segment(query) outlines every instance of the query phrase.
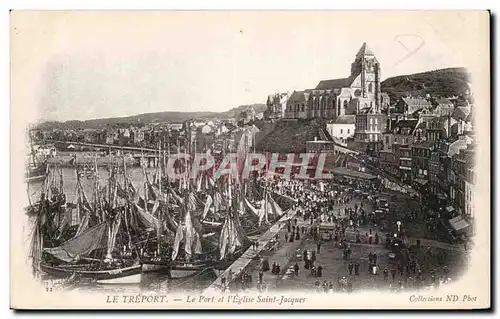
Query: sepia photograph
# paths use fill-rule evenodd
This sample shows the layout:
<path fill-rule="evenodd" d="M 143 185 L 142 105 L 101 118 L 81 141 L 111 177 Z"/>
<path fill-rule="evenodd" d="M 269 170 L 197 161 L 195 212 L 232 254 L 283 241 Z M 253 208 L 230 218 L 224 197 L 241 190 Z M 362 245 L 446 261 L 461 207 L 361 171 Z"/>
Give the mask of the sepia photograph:
<path fill-rule="evenodd" d="M 10 214 L 10 307 L 16 309 L 484 309 L 490 308 L 490 12 L 484 11 L 34 11 L 14 10 L 10 12 L 11 203 Z"/>

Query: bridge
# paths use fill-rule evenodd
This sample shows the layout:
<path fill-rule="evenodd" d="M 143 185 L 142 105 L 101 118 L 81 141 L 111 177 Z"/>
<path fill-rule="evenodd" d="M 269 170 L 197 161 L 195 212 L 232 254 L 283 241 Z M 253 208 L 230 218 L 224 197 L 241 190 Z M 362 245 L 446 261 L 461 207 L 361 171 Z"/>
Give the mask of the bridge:
<path fill-rule="evenodd" d="M 142 147 L 124 146 L 108 144 L 86 143 L 78 142 L 64 141 L 60 141 L 56 140 L 51 142 L 54 143 L 52 144 L 58 143 L 76 146 L 81 146 L 92 147 L 109 149 L 120 150 L 134 151 L 147 152 L 158 152 L 158 149 L 146 148 Z"/>

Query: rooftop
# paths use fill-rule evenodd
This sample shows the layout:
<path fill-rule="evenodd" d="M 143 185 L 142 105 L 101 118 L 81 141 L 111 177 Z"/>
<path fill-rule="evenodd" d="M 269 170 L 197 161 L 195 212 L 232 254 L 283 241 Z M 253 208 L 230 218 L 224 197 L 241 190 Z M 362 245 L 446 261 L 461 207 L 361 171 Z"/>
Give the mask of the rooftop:
<path fill-rule="evenodd" d="M 431 106 L 431 103 L 425 99 L 424 98 L 410 97 L 403 97 L 402 100 L 409 106 Z"/>
<path fill-rule="evenodd" d="M 354 115 L 342 115 L 338 117 L 337 118 L 334 123 L 337 124 L 355 124 L 356 116 Z"/>
<path fill-rule="evenodd" d="M 318 90 L 324 90 L 336 88 L 340 88 L 349 87 L 352 83 L 354 81 L 354 77 L 349 77 L 347 78 L 336 79 L 324 80 L 319 82 L 315 89 Z"/>
<path fill-rule="evenodd" d="M 458 121 L 458 120 L 462 120 L 462 121 L 466 120 L 468 116 L 467 115 L 464 111 L 459 108 L 456 108 L 453 112 L 451 116 L 454 119 Z"/>
<path fill-rule="evenodd" d="M 364 43 L 363 44 L 360 49 L 356 55 L 356 57 L 369 56 L 374 56 L 374 54 L 371 50 L 367 45 L 368 44 Z"/>
<path fill-rule="evenodd" d="M 440 98 L 436 99 L 436 104 L 447 105 L 453 106 L 453 104 L 449 99 L 443 98 Z"/>

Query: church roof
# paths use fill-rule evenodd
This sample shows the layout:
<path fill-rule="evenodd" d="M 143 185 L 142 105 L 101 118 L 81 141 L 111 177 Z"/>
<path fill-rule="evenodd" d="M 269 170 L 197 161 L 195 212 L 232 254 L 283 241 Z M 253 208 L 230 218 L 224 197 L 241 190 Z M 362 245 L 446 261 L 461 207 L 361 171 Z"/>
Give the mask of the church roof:
<path fill-rule="evenodd" d="M 323 90 L 337 88 L 343 88 L 350 87 L 350 86 L 354 80 L 354 78 L 353 77 L 350 77 L 346 78 L 336 79 L 324 80 L 319 82 L 315 89 L 318 90 Z"/>
<path fill-rule="evenodd" d="M 356 55 L 356 57 L 367 56 L 374 56 L 374 54 L 371 50 L 367 45 L 368 44 L 364 43 L 363 44 L 360 49 Z"/>
<path fill-rule="evenodd" d="M 301 101 L 307 101 L 308 98 L 310 93 L 306 91 L 294 91 L 290 97 L 289 100 L 292 101 L 300 102 Z"/>

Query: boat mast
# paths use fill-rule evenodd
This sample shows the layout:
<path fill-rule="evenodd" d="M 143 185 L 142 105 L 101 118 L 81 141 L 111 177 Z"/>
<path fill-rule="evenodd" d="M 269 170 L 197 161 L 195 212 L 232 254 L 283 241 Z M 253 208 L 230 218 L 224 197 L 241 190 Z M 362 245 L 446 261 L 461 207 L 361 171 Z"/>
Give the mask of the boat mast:
<path fill-rule="evenodd" d="M 32 131 L 31 126 L 28 131 L 28 134 L 30 143 L 31 155 L 34 168 L 35 166 L 36 168 L 35 154 L 33 146 L 32 136 L 31 131 Z"/>

